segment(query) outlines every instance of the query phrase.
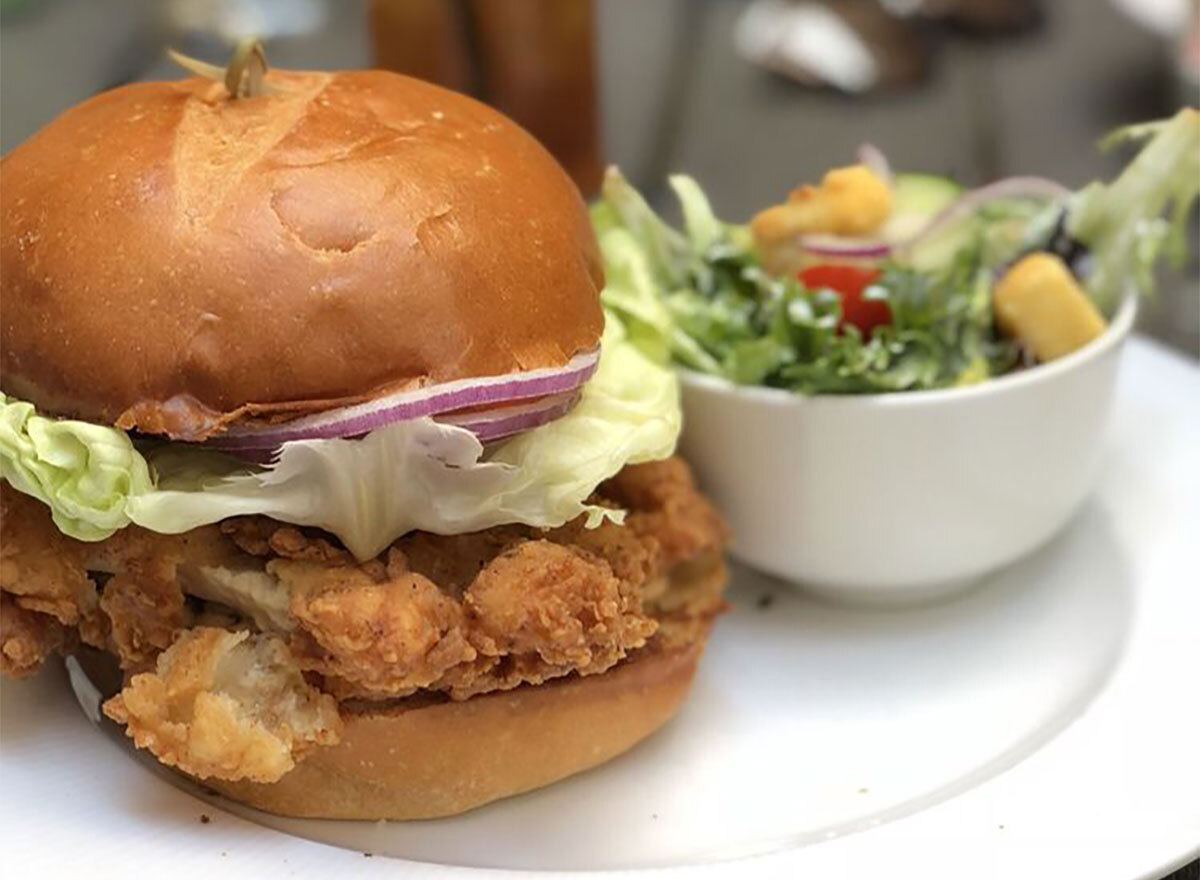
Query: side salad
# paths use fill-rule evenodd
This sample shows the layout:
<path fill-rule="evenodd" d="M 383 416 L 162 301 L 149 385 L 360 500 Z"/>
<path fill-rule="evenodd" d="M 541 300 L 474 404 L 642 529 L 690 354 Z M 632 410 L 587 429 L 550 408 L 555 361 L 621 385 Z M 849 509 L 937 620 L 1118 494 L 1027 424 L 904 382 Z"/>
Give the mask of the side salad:
<path fill-rule="evenodd" d="M 864 146 L 857 164 L 829 171 L 819 185 L 799 186 L 782 203 L 765 209 L 744 226 L 720 221 L 696 181 L 681 175 L 669 179 L 682 209 L 683 229 L 668 225 L 616 169 L 610 169 L 592 213 L 608 275 L 603 304 L 621 317 L 633 342 L 653 359 L 746 384 L 784 388 L 803 393 L 868 393 L 941 388 L 976 383 L 1016 368 L 1059 358 L 1101 334 L 1127 291 L 1150 292 L 1153 266 L 1163 254 L 1178 266 L 1186 255 L 1186 223 L 1200 192 L 1200 112 L 1186 107 L 1172 118 L 1118 129 L 1100 142 L 1102 150 L 1129 141 L 1141 147 L 1119 176 L 1109 183 L 1094 182 L 1075 192 L 1047 179 L 1015 176 L 969 192 L 950 179 L 921 174 L 893 174 L 879 151 Z"/>

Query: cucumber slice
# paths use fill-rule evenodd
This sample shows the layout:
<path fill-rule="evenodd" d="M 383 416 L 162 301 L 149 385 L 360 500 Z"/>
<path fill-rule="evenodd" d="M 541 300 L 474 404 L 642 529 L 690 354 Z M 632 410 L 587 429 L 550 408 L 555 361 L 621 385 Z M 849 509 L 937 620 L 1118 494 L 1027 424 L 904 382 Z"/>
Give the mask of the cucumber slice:
<path fill-rule="evenodd" d="M 919 214 L 925 216 L 931 216 L 941 210 L 961 195 L 964 188 L 956 182 L 948 178 L 930 174 L 914 173 L 896 174 L 893 181 L 893 212 L 897 214 Z"/>
<path fill-rule="evenodd" d="M 963 191 L 962 187 L 950 179 L 928 174 L 907 173 L 894 176 L 892 191 L 893 199 L 892 214 L 882 230 L 882 237 L 893 242 L 906 239 L 924 227 L 927 221 L 955 200 Z"/>
<path fill-rule="evenodd" d="M 881 234 L 889 241 L 903 241 L 918 233 L 932 218 L 962 195 L 964 188 L 952 179 L 930 174 L 907 173 L 896 175 L 893 182 L 893 211 Z M 908 254 L 905 262 L 918 269 L 934 269 L 952 258 L 958 249 L 970 243 L 979 230 L 974 222 L 965 222 L 947 230 Z"/>
<path fill-rule="evenodd" d="M 962 249 L 976 244 L 983 228 L 978 218 L 966 218 L 924 239 L 918 244 L 908 249 L 901 262 L 919 271 L 936 271 L 948 265 Z"/>

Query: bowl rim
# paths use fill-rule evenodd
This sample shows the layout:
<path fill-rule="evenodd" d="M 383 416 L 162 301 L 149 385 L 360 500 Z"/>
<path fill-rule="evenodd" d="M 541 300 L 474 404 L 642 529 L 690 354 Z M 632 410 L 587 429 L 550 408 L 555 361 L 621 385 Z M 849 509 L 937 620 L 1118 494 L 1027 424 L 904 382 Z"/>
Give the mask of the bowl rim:
<path fill-rule="evenodd" d="M 1052 380 L 1057 376 L 1080 369 L 1119 345 L 1130 334 L 1138 309 L 1138 298 L 1135 293 L 1125 297 L 1103 333 L 1080 348 L 1056 360 L 1028 369 L 1002 375 L 971 385 L 935 389 L 849 394 L 845 393 L 809 394 L 784 389 L 753 385 L 741 385 L 725 378 L 701 373 L 676 364 L 675 370 L 683 385 L 778 406 L 868 407 L 890 407 L 950 403 L 1002 393 L 1028 385 Z"/>

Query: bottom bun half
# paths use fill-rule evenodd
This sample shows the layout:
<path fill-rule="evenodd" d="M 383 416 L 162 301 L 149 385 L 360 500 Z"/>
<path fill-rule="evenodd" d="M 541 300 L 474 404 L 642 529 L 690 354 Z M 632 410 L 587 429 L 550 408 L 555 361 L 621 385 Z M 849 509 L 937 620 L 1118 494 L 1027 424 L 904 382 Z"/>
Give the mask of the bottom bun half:
<path fill-rule="evenodd" d="M 345 728 L 340 744 L 315 750 L 279 781 L 267 784 L 206 779 L 203 784 L 236 801 L 279 815 L 308 818 L 395 820 L 437 818 L 464 812 L 492 801 L 538 788 L 611 760 L 659 728 L 676 713 L 688 691 L 708 633 L 703 626 L 696 641 L 666 650 L 648 650 L 599 675 L 571 678 L 473 697 L 463 702 L 403 700 L 384 706 L 341 707 Z"/>

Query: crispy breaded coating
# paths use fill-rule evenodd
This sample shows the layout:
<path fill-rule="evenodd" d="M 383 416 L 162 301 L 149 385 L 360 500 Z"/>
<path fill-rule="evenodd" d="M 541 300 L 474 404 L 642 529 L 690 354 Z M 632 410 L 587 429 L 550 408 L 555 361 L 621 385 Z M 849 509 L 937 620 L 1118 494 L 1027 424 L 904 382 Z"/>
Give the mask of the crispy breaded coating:
<path fill-rule="evenodd" d="M 192 625 L 194 617 L 185 600 L 184 582 L 187 568 L 227 566 L 241 568 L 259 565 L 244 554 L 223 535 L 217 525 L 201 527 L 179 535 L 162 535 L 131 526 L 121 530 L 103 542 L 84 544 L 83 558 L 87 568 L 108 575 L 99 602 L 111 629 L 107 647 L 117 654 L 124 669 L 141 671 L 150 667 L 159 653 L 169 646 L 180 631 Z"/>
<path fill-rule="evenodd" d="M 728 575 L 722 554 L 716 550 L 706 550 L 694 557 L 678 562 L 660 575 L 661 579 L 667 582 L 667 589 L 644 594 L 644 601 L 655 616 L 703 616 L 724 605 L 723 594 Z"/>
<path fill-rule="evenodd" d="M 335 700 L 308 684 L 282 641 L 274 637 L 199 626 L 182 634 L 159 658 L 154 672 L 134 675 L 120 694 L 103 704 L 107 716 L 127 726 L 128 736 L 163 762 L 197 777 L 274 782 L 288 772 L 305 752 L 317 746 L 337 743 L 342 727 Z"/>
<path fill-rule="evenodd" d="M 537 530 L 518 525 L 508 525 L 472 533 L 447 536 L 418 532 L 405 536 L 395 543 L 394 549 L 402 553 L 409 569 L 427 577 L 442 589 L 461 599 L 468 586 L 488 563 L 506 549 L 531 537 Z"/>
<path fill-rule="evenodd" d="M 13 503 L 28 511 L 0 556 L 0 567 L 18 606 L 28 598 L 48 601 L 65 615 L 76 614 L 83 639 L 116 653 L 127 673 L 149 670 L 160 653 L 197 620 L 264 630 L 284 638 L 302 669 L 321 677 L 323 689 L 339 698 L 387 699 L 424 689 L 443 692 L 456 699 L 567 675 L 600 673 L 648 643 L 664 616 L 710 615 L 719 609 L 723 570 L 700 578 L 667 576 L 698 558 L 717 555 L 726 535 L 722 522 L 696 489 L 685 463 L 673 460 L 628 467 L 599 490 L 594 501 L 627 507 L 626 525 L 609 522 L 588 530 L 582 518 L 552 530 L 510 524 L 470 534 L 442 536 L 419 532 L 402 537 L 381 557 L 360 564 L 326 534 L 257 517 L 239 518 L 172 537 L 129 527 L 102 542 L 87 544 L 60 536 L 42 504 L 20 495 Z M 672 583 L 707 584 L 703 589 L 669 590 Z M 19 495 L 4 485 L 3 500 Z"/>
<path fill-rule="evenodd" d="M 538 683 L 570 673 L 593 674 L 605 671 L 652 636 L 657 624 L 643 611 L 639 589 L 643 574 L 635 581 L 619 579 L 604 558 L 579 547 L 538 540 L 486 538 L 483 534 L 444 539 L 433 536 L 415 543 L 414 557 L 445 558 L 428 552 L 444 541 L 460 552 L 474 576 L 464 589 L 452 580 L 448 588 L 408 569 L 412 559 L 401 551 L 402 541 L 391 549 L 385 572 L 373 571 L 371 566 L 327 568 L 289 560 L 274 560 L 267 568 L 289 586 L 298 625 L 290 644 L 303 668 L 323 674 L 326 688 L 340 698 L 393 698 L 423 689 L 443 691 L 456 699 L 527 683 Z"/>
<path fill-rule="evenodd" d="M 178 633 L 193 623 L 181 583 L 180 566 L 217 565 L 245 566 L 247 557 L 214 526 L 201 527 L 181 535 L 160 535 L 135 527 L 124 528 L 102 542 L 81 542 L 62 535 L 54 525 L 47 506 L 0 481 L 0 591 L 14 598 L 17 607 L 50 615 L 68 627 L 75 627 L 82 642 L 114 652 L 126 670 L 147 670 Z"/>
<path fill-rule="evenodd" d="M 600 557 L 607 562 L 616 577 L 635 586 L 643 585 L 663 564 L 663 556 L 658 538 L 651 533 L 639 534 L 632 529 L 607 520 L 593 528 L 587 528 L 582 517 L 543 534 L 546 539 L 558 543 L 579 548 Z"/>
<path fill-rule="evenodd" d="M 270 539 L 282 526 L 279 522 L 263 516 L 240 516 L 222 521 L 219 525 L 220 531 L 234 542 L 243 552 L 260 557 L 267 557 L 273 555 Z"/>
<path fill-rule="evenodd" d="M 134 561 L 133 570 L 113 575 L 106 584 L 99 603 L 110 623 L 110 643 L 125 669 L 139 669 L 147 666 L 171 644 L 176 634 L 188 624 L 183 594 L 175 577 L 174 569 L 161 559 L 143 562 Z"/>
<path fill-rule="evenodd" d="M 628 466 L 601 487 L 600 493 L 630 510 L 626 523 L 636 534 L 654 538 L 662 549 L 662 565 L 669 566 L 723 546 L 728 538 L 727 529 L 716 510 L 698 491 L 688 465 L 679 456 L 664 460 Z"/>
<path fill-rule="evenodd" d="M 36 671 L 49 655 L 64 648 L 70 637 L 70 631 L 52 616 L 21 607 L 13 597 L 6 593 L 0 593 L 0 671 L 13 677 L 23 677 Z"/>
<path fill-rule="evenodd" d="M 288 559 L 298 559 L 330 565 L 352 565 L 354 561 L 350 553 L 326 538 L 316 534 L 311 529 L 306 532 L 295 526 L 283 525 L 264 516 L 246 516 L 223 521 L 220 525 L 221 532 L 229 537 L 244 552 L 261 557 L 280 557 Z"/>
<path fill-rule="evenodd" d="M 320 672 L 330 679 L 335 693 L 382 697 L 408 694 L 432 684 L 457 664 L 474 661 L 476 653 L 465 637 L 465 618 L 462 605 L 427 578 L 405 569 L 402 556 L 393 552 L 392 564 L 380 573 L 349 566 L 330 568 L 303 561 L 277 559 L 268 564 L 268 570 L 286 584 L 291 594 L 291 610 L 299 624 L 291 640 L 291 648 L 303 668 Z"/>
<path fill-rule="evenodd" d="M 657 625 L 643 613 L 637 584 L 617 578 L 605 560 L 583 549 L 540 540 L 517 542 L 484 563 L 485 548 L 493 552 L 505 542 L 475 541 L 470 568 L 482 567 L 458 598 L 420 573 L 408 570 L 409 559 L 394 547 L 382 575 L 360 567 L 328 568 L 291 560 L 273 560 L 267 568 L 289 586 L 297 627 L 290 644 L 303 668 L 325 675 L 327 688 L 340 697 L 388 698 L 408 695 L 420 689 L 442 690 L 459 700 L 483 691 L 511 688 L 524 682 L 539 682 L 570 673 L 591 674 L 607 670 L 631 650 L 643 646 Z"/>
<path fill-rule="evenodd" d="M 62 535 L 53 524 L 47 508 L 39 501 L 5 485 L 0 493 L 0 589 L 14 597 L 21 608 L 52 616 L 64 625 L 73 626 L 97 609 L 95 587 L 88 577 L 79 543 Z"/>
<path fill-rule="evenodd" d="M 472 623 L 473 640 L 487 656 L 536 654 L 545 663 L 573 668 L 584 674 L 608 669 L 630 649 L 642 646 L 657 626 L 643 612 L 636 585 L 617 578 L 606 561 L 584 549 L 541 540 L 522 543 L 495 558 L 472 583 L 466 594 L 466 604 Z"/>

